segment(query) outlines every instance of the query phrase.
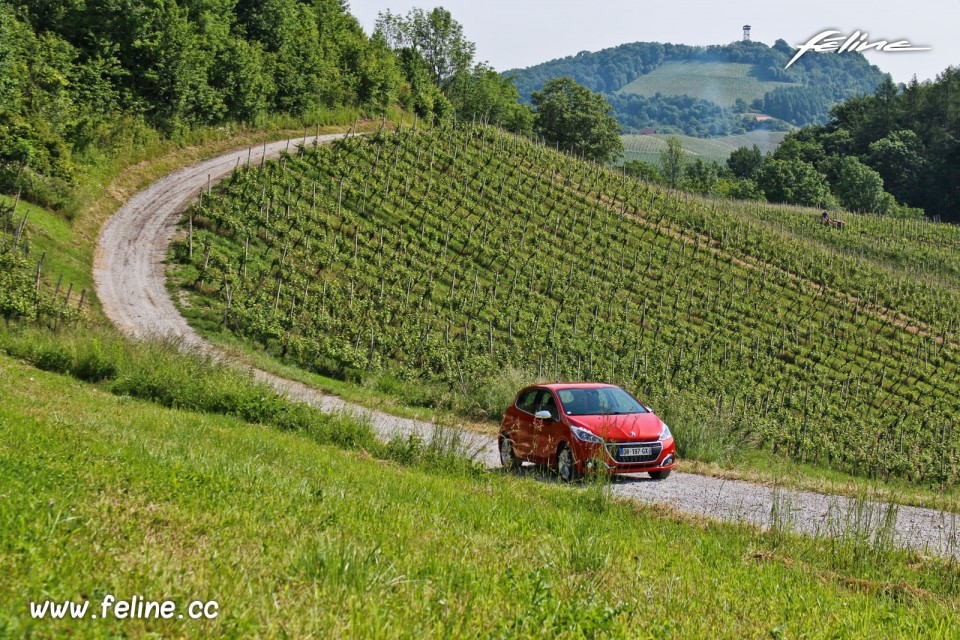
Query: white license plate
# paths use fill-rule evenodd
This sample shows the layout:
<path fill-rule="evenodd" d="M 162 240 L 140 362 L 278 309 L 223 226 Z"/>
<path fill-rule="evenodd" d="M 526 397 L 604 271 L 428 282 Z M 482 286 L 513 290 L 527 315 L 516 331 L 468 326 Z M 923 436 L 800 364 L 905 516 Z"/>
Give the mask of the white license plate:
<path fill-rule="evenodd" d="M 622 447 L 619 454 L 623 457 L 644 456 L 648 456 L 652 454 L 652 447 Z"/>

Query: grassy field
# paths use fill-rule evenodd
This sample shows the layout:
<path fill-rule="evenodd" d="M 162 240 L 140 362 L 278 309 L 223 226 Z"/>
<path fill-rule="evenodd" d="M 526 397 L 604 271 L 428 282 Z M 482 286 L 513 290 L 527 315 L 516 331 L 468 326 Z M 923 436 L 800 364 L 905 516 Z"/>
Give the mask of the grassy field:
<path fill-rule="evenodd" d="M 786 132 L 754 131 L 745 134 L 733 135 L 714 138 L 699 138 L 682 135 L 672 136 L 668 134 L 638 135 L 623 135 L 622 139 L 626 150 L 624 160 L 639 159 L 654 164 L 659 164 L 660 154 L 666 147 L 666 140 L 670 137 L 678 138 L 689 160 L 700 158 L 707 162 L 714 161 L 724 165 L 731 152 L 741 147 L 759 146 L 764 153 L 771 153 L 779 146 L 786 134 Z"/>
<path fill-rule="evenodd" d="M 0 587 L 0 636 L 17 637 L 217 636 L 222 637 L 587 637 L 636 635 L 638 628 L 648 637 L 769 638 L 956 637 L 958 576 L 956 567 L 872 545 L 855 536 L 830 543 L 679 518 L 667 511 L 611 502 L 601 487 L 567 488 L 500 475 L 454 472 L 373 460 L 362 452 L 317 444 L 312 438 L 221 416 L 170 409 L 122 396 L 0 356 L 0 488 L 0 527 L 5 533 L 0 554 L 5 579 Z M 175 601 L 181 612 L 191 600 L 217 601 L 219 614 L 215 620 L 33 620 L 28 603 L 46 599 L 90 601 L 92 614 L 106 595 Z"/>
<path fill-rule="evenodd" d="M 620 89 L 617 93 L 630 93 L 650 97 L 660 94 L 666 96 L 678 96 L 685 95 L 710 101 L 725 107 L 733 106 L 737 98 L 741 98 L 748 104 L 776 88 L 795 85 L 790 83 L 760 80 L 752 75 L 753 65 L 737 63 L 689 61 L 671 61 L 663 64 L 648 74 L 642 75 Z"/>

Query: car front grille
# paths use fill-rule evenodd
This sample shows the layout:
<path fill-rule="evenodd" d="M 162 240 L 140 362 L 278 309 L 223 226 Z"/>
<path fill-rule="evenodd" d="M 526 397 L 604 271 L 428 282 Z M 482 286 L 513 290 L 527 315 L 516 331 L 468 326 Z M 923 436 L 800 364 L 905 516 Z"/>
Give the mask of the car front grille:
<path fill-rule="evenodd" d="M 636 442 L 626 443 L 622 442 L 606 444 L 607 452 L 614 461 L 620 464 L 638 464 L 654 462 L 658 459 L 662 451 L 662 443 L 658 441 L 652 442 Z M 649 455 L 639 456 L 621 456 L 620 452 L 623 447 L 629 448 L 648 447 L 652 450 Z"/>

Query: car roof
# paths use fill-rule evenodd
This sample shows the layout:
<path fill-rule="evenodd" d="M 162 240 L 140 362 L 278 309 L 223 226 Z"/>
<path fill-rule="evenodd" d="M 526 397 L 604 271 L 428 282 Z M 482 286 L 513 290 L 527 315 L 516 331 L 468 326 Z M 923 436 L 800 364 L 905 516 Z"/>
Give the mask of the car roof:
<path fill-rule="evenodd" d="M 537 387 L 550 389 L 556 391 L 575 388 L 581 389 L 586 388 L 616 388 L 616 385 L 604 383 L 587 382 L 573 383 L 570 382 L 566 383 L 554 383 L 535 385 Z"/>

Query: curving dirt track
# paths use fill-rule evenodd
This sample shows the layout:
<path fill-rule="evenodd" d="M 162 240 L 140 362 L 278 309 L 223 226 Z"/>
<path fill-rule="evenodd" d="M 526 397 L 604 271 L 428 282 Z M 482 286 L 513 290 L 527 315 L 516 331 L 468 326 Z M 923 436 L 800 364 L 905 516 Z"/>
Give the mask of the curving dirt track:
<path fill-rule="evenodd" d="M 100 233 L 94 261 L 94 276 L 97 294 L 107 316 L 124 333 L 137 338 L 157 335 L 175 339 L 186 349 L 194 349 L 217 355 L 219 351 L 195 332 L 176 309 L 165 285 L 165 259 L 180 213 L 209 184 L 223 179 L 239 163 L 259 163 L 264 152 L 270 158 L 296 143 L 284 140 L 257 148 L 239 150 L 173 173 L 138 193 L 109 220 Z M 861 501 L 809 492 L 780 490 L 740 481 L 730 481 L 691 474 L 675 473 L 666 481 L 657 482 L 638 476 L 623 476 L 611 486 L 615 496 L 650 503 L 664 503 L 679 511 L 730 521 L 745 522 L 764 527 L 785 523 L 791 530 L 818 535 L 869 535 L 884 530 L 884 522 L 895 517 L 893 536 L 896 544 L 940 555 L 960 555 L 960 528 L 956 515 L 935 510 Z M 295 400 L 305 402 L 327 411 L 351 411 L 366 417 L 381 436 L 419 432 L 428 438 L 435 428 L 431 424 L 393 416 L 354 405 L 301 384 L 237 362 L 250 370 L 253 376 Z M 492 467 L 499 465 L 495 439 L 475 434 L 463 434 L 468 446 L 482 462 Z M 338 134 L 307 138 L 307 142 L 327 142 L 342 136 Z"/>

